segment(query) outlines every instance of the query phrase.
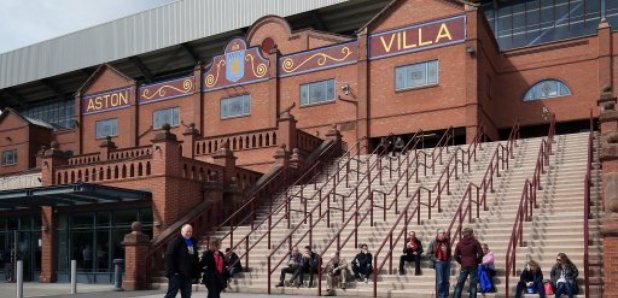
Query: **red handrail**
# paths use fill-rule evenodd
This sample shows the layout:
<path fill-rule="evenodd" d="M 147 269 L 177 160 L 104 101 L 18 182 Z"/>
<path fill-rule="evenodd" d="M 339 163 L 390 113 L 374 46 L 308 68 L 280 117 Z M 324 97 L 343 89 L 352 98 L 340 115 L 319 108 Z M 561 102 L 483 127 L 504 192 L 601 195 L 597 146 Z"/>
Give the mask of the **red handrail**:
<path fill-rule="evenodd" d="M 592 182 L 591 180 L 592 170 L 594 135 L 593 116 L 592 111 L 590 111 L 589 130 L 587 164 L 586 175 L 584 181 L 584 281 L 585 297 L 590 297 L 590 282 L 589 245 L 590 240 L 589 237 L 589 221 L 590 215 L 591 193 Z"/>
<path fill-rule="evenodd" d="M 374 297 L 377 297 L 377 284 L 378 276 L 384 267 L 387 260 L 390 260 L 389 265 L 389 273 L 392 273 L 392 266 L 393 250 L 399 241 L 407 232 L 407 228 L 412 218 L 417 217 L 417 224 L 420 224 L 420 215 L 422 203 L 421 202 L 421 190 L 428 192 L 428 204 L 424 205 L 428 207 L 428 217 L 431 218 L 430 215 L 432 206 L 431 199 L 432 193 L 437 191 L 440 198 L 445 184 L 448 192 L 448 181 L 452 173 L 455 172 L 455 178 L 458 179 L 458 174 L 457 170 L 458 164 L 462 164 L 462 172 L 465 171 L 464 165 L 466 164 L 465 158 L 468 157 L 468 171 L 470 168 L 469 166 L 472 155 L 476 161 L 476 152 L 479 147 L 479 143 L 483 136 L 483 129 L 480 127 L 473 141 L 468 147 L 467 152 L 458 147 L 448 160 L 440 176 L 431 190 L 423 186 L 419 187 L 407 205 L 403 208 L 404 212 L 399 215 L 374 255 L 374 268 L 373 283 Z M 378 258 L 384 248 L 388 240 L 389 245 L 389 249 L 382 262 L 378 266 Z M 405 217 L 403 228 L 393 242 L 393 233 L 400 223 Z M 411 205 L 415 200 L 417 204 L 415 208 L 410 212 Z M 461 153 L 461 160 L 457 155 Z M 446 178 L 446 183 L 441 181 Z M 439 197 L 436 201 L 439 205 Z"/>
<path fill-rule="evenodd" d="M 375 206 L 373 198 L 373 189 L 360 204 L 359 199 L 358 188 L 356 188 L 356 198 L 354 202 L 355 209 L 352 216 L 349 217 L 338 230 L 338 231 L 324 247 L 318 255 L 323 256 L 334 242 L 337 241 L 337 251 L 341 251 L 342 247 L 344 247 L 350 239 L 354 236 L 354 247 L 358 248 L 358 228 L 369 215 L 371 219 L 370 225 L 373 226 L 373 209 Z M 403 193 L 403 187 L 407 196 L 409 196 L 409 182 L 412 177 L 416 177 L 416 182 L 418 182 L 418 168 L 419 164 L 418 157 L 419 153 L 425 154 L 427 153 L 417 151 L 417 147 L 423 142 L 423 138 L 416 138 L 416 136 L 422 136 L 422 131 L 420 131 L 402 148 L 402 153 L 408 152 L 403 160 L 400 158 L 402 154 L 397 155 L 399 177 L 395 183 L 389 194 L 395 191 L 396 197 L 393 202 L 397 201 L 399 195 Z M 321 258 L 319 258 L 318 265 L 318 295 L 321 295 L 322 281 Z M 352 230 L 345 239 L 341 243 L 341 234 L 352 221 L 354 219 L 354 225 Z M 365 214 L 359 219 L 359 215 L 366 202 L 370 202 L 370 206 L 366 210 Z M 401 191 L 397 187 L 404 177 L 406 178 Z M 402 162 L 406 165 L 404 172 L 405 175 L 400 174 Z M 410 164 L 415 163 L 413 174 L 410 174 Z M 411 152 L 414 152 L 414 159 L 410 160 Z M 410 149 L 410 144 L 414 139 L 414 143 Z M 423 167 L 428 167 L 424 163 Z M 369 187 L 369 184 L 363 192 Z"/>
<path fill-rule="evenodd" d="M 309 225 L 307 231 L 299 237 L 299 238 L 293 245 L 293 236 L 302 225 L 300 223 L 286 235 L 278 245 L 273 248 L 267 258 L 268 268 L 268 293 L 271 294 L 271 275 L 285 259 L 285 256 L 276 264 L 274 268 L 271 267 L 271 258 L 287 241 L 290 250 L 299 243 L 304 240 L 305 237 L 309 236 L 309 245 L 312 245 L 312 238 L 313 228 L 326 216 L 327 226 L 330 227 L 330 218 L 331 208 L 329 199 L 332 194 L 335 199 L 338 195 L 345 198 L 345 196 L 336 192 L 337 187 L 342 180 L 337 178 L 337 175 L 332 175 L 332 181 L 333 187 L 325 193 L 322 192 L 323 188 L 328 185 L 328 181 L 324 183 L 322 187 L 310 198 L 301 198 L 304 205 L 304 211 L 305 217 L 300 221 L 306 224 L 309 220 Z M 361 180 L 357 181 L 357 189 L 366 177 L 369 185 L 378 177 L 382 180 L 382 174 L 381 157 L 378 157 L 373 164 L 368 161 L 377 151 L 379 156 L 387 150 L 386 146 L 378 146 L 366 159 L 367 171 Z M 319 200 L 312 210 L 307 211 L 307 201 L 313 200 L 317 195 Z M 371 178 L 370 173 L 376 166 L 380 168 L 378 175 Z M 322 204 L 325 200 L 327 204 L 326 211 L 322 213 Z M 316 221 L 314 222 L 314 215 L 317 210 L 318 214 Z M 288 215 L 288 230 L 290 227 L 290 218 Z M 341 211 L 345 211 L 345 206 L 343 206 Z M 272 228 L 269 228 L 269 235 Z M 341 201 L 345 204 L 345 199 Z M 344 216 L 341 217 L 343 222 Z M 391 139 L 392 133 L 389 137 Z"/>
<path fill-rule="evenodd" d="M 532 179 L 526 179 L 518 208 L 512 232 L 509 241 L 506 258 L 506 268 L 505 289 L 506 297 L 509 297 L 509 279 L 510 275 L 516 276 L 516 255 L 517 247 L 523 245 L 523 222 L 532 220 L 533 210 L 538 207 L 537 200 L 537 190 L 542 190 L 541 179 L 541 174 L 545 173 L 545 167 L 549 166 L 550 157 L 552 153 L 552 145 L 555 132 L 556 121 L 554 113 L 551 117 L 547 140 L 543 139 L 540 146 L 535 168 Z"/>

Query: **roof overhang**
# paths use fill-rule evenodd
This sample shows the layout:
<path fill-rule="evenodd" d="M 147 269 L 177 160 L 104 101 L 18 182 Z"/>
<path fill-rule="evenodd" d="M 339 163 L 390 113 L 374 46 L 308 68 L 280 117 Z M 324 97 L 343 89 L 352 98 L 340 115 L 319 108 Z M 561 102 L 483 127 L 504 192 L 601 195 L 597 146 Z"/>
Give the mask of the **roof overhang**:
<path fill-rule="evenodd" d="M 106 186 L 95 184 L 79 183 L 77 184 L 72 184 L 31 188 L 0 191 L 0 210 L 12 210 L 17 209 L 48 206 L 57 207 L 67 207 L 89 205 L 127 202 L 145 200 L 151 200 L 151 194 L 149 191 L 128 189 Z"/>

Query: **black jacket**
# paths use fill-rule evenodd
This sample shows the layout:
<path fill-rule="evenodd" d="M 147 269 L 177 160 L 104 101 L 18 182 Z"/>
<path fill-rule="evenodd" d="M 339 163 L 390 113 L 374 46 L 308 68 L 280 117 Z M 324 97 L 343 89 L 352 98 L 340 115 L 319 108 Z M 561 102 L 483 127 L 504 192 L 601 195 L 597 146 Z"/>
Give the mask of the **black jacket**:
<path fill-rule="evenodd" d="M 355 264 L 360 267 L 371 266 L 372 264 L 372 254 L 370 253 L 365 254 L 361 252 L 362 253 L 358 253 L 352 262 L 353 266 Z"/>
<path fill-rule="evenodd" d="M 536 276 L 534 276 L 532 271 L 526 269 L 521 273 L 520 277 L 520 281 L 526 283 L 530 282 L 534 282 L 535 284 L 539 282 L 543 283 L 543 276 L 542 272 L 538 267 L 536 271 Z"/>
<path fill-rule="evenodd" d="M 201 268 L 204 274 L 202 283 L 207 284 L 209 281 L 217 283 L 220 287 L 225 288 L 225 283 L 224 281 L 226 272 L 224 267 L 224 271 L 220 273 L 216 271 L 216 264 L 215 260 L 214 253 L 218 253 L 222 257 L 225 263 L 225 256 L 221 251 L 212 252 L 207 250 L 203 252 L 203 253 L 199 263 L 199 268 Z"/>
<path fill-rule="evenodd" d="M 225 258 L 225 265 L 226 267 L 230 268 L 234 267 L 239 269 L 237 270 L 242 270 L 242 266 L 238 256 L 236 253 L 232 253 L 229 257 Z"/>
<path fill-rule="evenodd" d="M 414 238 L 414 240 L 416 243 L 416 251 L 413 251 L 409 246 L 408 248 L 408 243 L 413 240 L 408 238 L 404 244 L 403 251 L 404 254 L 411 255 L 415 252 L 419 255 L 421 255 L 423 252 L 423 248 L 421 243 L 419 239 L 418 241 L 418 238 Z"/>
<path fill-rule="evenodd" d="M 565 278 L 567 282 L 573 285 L 577 285 L 578 270 L 575 265 L 571 264 L 567 264 L 566 266 L 565 264 Z M 557 282 L 560 277 L 561 271 L 561 267 L 558 265 L 554 265 L 551 270 L 550 275 L 551 280 L 555 287 L 556 285 L 557 287 Z"/>
<path fill-rule="evenodd" d="M 194 238 L 189 239 L 193 242 L 194 251 L 191 255 L 183 237 L 179 235 L 172 240 L 168 245 L 165 255 L 165 259 L 166 275 L 169 277 L 176 274 L 189 278 L 195 278 L 199 277 L 197 242 L 198 241 Z"/>

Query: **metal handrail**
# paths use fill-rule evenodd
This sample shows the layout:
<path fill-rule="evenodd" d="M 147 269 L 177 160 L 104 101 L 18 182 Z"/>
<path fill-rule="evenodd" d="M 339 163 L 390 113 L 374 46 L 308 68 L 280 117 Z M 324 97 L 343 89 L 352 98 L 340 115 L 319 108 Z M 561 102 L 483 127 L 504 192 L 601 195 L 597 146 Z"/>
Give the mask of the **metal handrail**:
<path fill-rule="evenodd" d="M 585 297 L 590 297 L 590 280 L 589 245 L 590 241 L 589 232 L 590 206 L 591 202 L 591 192 L 592 182 L 591 180 L 592 170 L 594 135 L 593 116 L 592 111 L 590 111 L 589 130 L 588 144 L 587 165 L 586 173 L 584 181 L 584 291 Z"/>
<path fill-rule="evenodd" d="M 403 209 L 405 211 L 399 215 L 376 252 L 374 256 L 374 264 L 377 264 L 374 268 L 373 283 L 374 297 L 377 297 L 377 284 L 378 276 L 384 267 L 387 260 L 390 260 L 389 265 L 389 273 L 392 273 L 392 267 L 393 249 L 397 243 L 407 232 L 407 227 L 413 217 L 417 216 L 417 224 L 420 224 L 420 214 L 422 205 L 421 200 L 421 190 L 428 192 L 428 216 L 430 219 L 431 207 L 431 200 L 432 192 L 438 191 L 438 197 L 444 188 L 441 180 L 445 177 L 450 180 L 450 174 L 444 174 L 455 171 L 457 180 L 458 178 L 457 170 L 458 162 L 462 164 L 462 171 L 466 169 L 463 166 L 465 163 L 466 152 L 462 149 L 458 147 L 453 153 L 446 164 L 440 176 L 431 190 L 421 185 Z M 473 142 L 469 145 L 467 155 L 469 165 L 471 156 L 474 155 L 476 161 L 476 153 L 470 155 L 470 150 L 476 151 L 479 147 L 477 143 L 483 138 L 483 129 L 479 128 Z M 393 233 L 400 223 L 405 217 L 404 227 L 393 242 Z M 389 241 L 389 249 L 382 262 L 378 266 L 378 257 Z M 417 203 L 415 208 L 410 212 L 411 203 L 415 201 Z M 457 156 L 461 151 L 461 161 Z M 407 215 L 411 212 L 410 216 Z"/>
<path fill-rule="evenodd" d="M 532 180 L 526 178 L 514 224 L 507 249 L 506 262 L 505 291 L 506 297 L 509 297 L 509 281 L 510 275 L 516 276 L 516 255 L 518 246 L 523 246 L 523 222 L 532 220 L 533 210 L 538 207 L 537 198 L 537 190 L 542 190 L 541 175 L 545 173 L 545 167 L 548 167 L 551 154 L 553 154 L 552 147 L 553 140 L 555 133 L 556 119 L 553 113 L 551 117 L 547 140 L 543 139 L 540 146 L 535 168 L 532 178 Z"/>
<path fill-rule="evenodd" d="M 271 258 L 287 241 L 289 245 L 289 251 L 294 246 L 303 241 L 305 237 L 309 236 L 309 243 L 312 244 L 312 238 L 313 228 L 322 218 L 326 217 L 328 227 L 330 227 L 330 218 L 331 208 L 329 199 L 332 194 L 335 197 L 344 195 L 336 193 L 336 187 L 343 181 L 334 174 L 331 179 L 334 187 L 325 193 L 321 192 L 328 182 L 324 183 L 322 187 L 310 198 L 303 198 L 304 210 L 305 217 L 300 222 L 306 223 L 309 222 L 309 226 L 306 232 L 300 236 L 294 245 L 292 237 L 302 225 L 300 223 L 288 233 L 277 246 L 273 248 L 267 258 L 268 268 L 268 292 L 270 295 L 271 289 L 271 275 L 286 258 L 282 258 L 272 269 L 271 265 Z M 378 177 L 382 177 L 381 157 L 377 158 L 373 164 L 368 162 L 372 156 L 377 152 L 379 157 L 388 149 L 386 146 L 379 146 L 366 158 L 367 171 L 360 181 L 358 179 L 356 189 L 366 177 L 369 181 L 369 186 Z M 307 201 L 311 200 L 318 195 L 319 200 L 312 210 L 307 211 Z M 380 167 L 379 174 L 372 179 L 369 174 L 376 166 Z M 322 213 L 322 202 L 327 201 L 326 211 Z M 313 216 L 317 210 L 318 214 L 316 221 L 314 223 Z M 288 215 L 288 230 L 290 227 L 290 218 Z M 270 234 L 272 228 L 267 232 Z M 388 138 L 392 137 L 391 133 Z M 360 166 L 360 162 L 356 165 Z M 346 184 L 348 183 L 346 178 Z"/>
<path fill-rule="evenodd" d="M 360 204 L 359 199 L 358 188 L 356 188 L 356 199 L 354 202 L 355 209 L 352 216 L 347 219 L 338 230 L 338 231 L 324 247 L 318 255 L 323 256 L 333 243 L 337 240 L 337 251 L 341 251 L 342 247 L 344 247 L 350 239 L 354 236 L 354 247 L 358 248 L 358 228 L 370 215 L 370 225 L 373 226 L 373 217 L 374 213 L 373 209 L 375 206 L 373 198 L 374 191 L 370 192 Z M 407 152 L 405 159 L 401 159 L 401 154 L 397 155 L 398 161 L 398 167 L 399 177 L 389 193 L 395 189 L 396 195 L 395 202 L 404 189 L 399 193 L 397 186 L 405 176 L 405 184 L 406 196 L 409 196 L 409 182 L 412 177 L 416 177 L 416 182 L 418 182 L 418 166 L 419 166 L 417 146 L 423 145 L 424 141 L 422 138 L 416 138 L 415 136 L 422 136 L 422 131 L 418 131 L 402 149 L 402 153 Z M 318 296 L 321 295 L 322 281 L 322 272 L 321 267 L 322 259 L 320 258 L 318 262 Z M 354 218 L 354 228 L 341 243 L 341 234 L 352 221 Z M 366 202 L 371 202 L 363 216 L 359 218 L 360 210 L 364 207 Z M 400 169 L 403 162 L 406 164 L 405 175 L 401 175 Z M 414 163 L 414 173 L 410 175 L 410 164 Z M 410 160 L 411 152 L 414 151 L 414 159 Z M 412 148 L 409 148 L 413 140 Z M 363 192 L 369 187 L 369 184 Z M 428 166 L 423 164 L 425 168 Z M 392 167 L 390 169 L 392 174 Z"/>

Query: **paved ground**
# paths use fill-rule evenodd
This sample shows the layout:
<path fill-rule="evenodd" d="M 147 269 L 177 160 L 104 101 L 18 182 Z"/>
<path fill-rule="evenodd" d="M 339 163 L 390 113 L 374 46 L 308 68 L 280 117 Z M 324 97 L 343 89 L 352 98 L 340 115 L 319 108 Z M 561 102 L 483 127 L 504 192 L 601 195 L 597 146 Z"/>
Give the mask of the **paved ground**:
<path fill-rule="evenodd" d="M 122 298 L 126 297 L 145 298 L 162 298 L 165 293 L 161 291 L 143 291 L 113 292 L 113 286 L 109 285 L 77 284 L 78 295 L 69 295 L 70 285 L 66 283 L 43 284 L 39 283 L 24 283 L 24 297 L 38 297 L 61 298 Z M 0 298 L 16 298 L 16 288 L 14 283 L 0 283 Z M 268 295 L 250 294 L 222 293 L 222 298 L 259 298 L 290 297 L 283 295 Z M 194 287 L 194 293 L 193 297 L 198 298 L 205 298 L 207 294 L 206 289 L 202 286 L 198 287 Z M 314 296 L 294 296 L 300 298 L 316 297 Z"/>

